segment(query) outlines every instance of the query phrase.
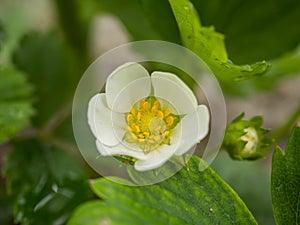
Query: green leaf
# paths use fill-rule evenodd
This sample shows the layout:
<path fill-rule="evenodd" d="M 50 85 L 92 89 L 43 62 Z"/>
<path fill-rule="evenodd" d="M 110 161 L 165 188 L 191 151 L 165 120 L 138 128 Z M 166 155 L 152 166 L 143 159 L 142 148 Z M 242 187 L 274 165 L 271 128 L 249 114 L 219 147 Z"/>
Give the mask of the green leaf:
<path fill-rule="evenodd" d="M 280 0 L 276 1 L 268 0 L 260 1 L 262 0 L 230 0 L 225 3 L 221 0 L 191 0 L 195 6 L 200 15 L 202 23 L 206 26 L 214 25 L 218 31 L 222 32 L 226 37 L 226 43 L 230 58 L 239 63 L 256 62 L 254 61 L 266 59 L 268 60 L 277 58 L 286 52 L 292 51 L 300 43 L 300 30 L 298 30 L 300 18 L 300 2 L 297 0 Z"/>
<path fill-rule="evenodd" d="M 29 125 L 30 118 L 33 114 L 33 110 L 31 106 L 31 95 L 33 88 L 27 81 L 23 73 L 20 72 L 8 67 L 3 67 L 5 68 L 0 68 L 0 124 L 0 144 L 17 134 L 17 132 Z"/>
<path fill-rule="evenodd" d="M 208 224 L 257 224 L 253 217 L 244 204 L 234 191 L 209 167 L 203 171 L 199 171 L 200 158 L 194 156 L 187 162 L 187 167 L 182 169 L 172 177 L 158 184 L 138 187 L 126 186 L 101 178 L 96 180 L 91 184 L 94 191 L 104 201 L 96 201 L 84 204 L 77 209 L 68 224 L 71 225 L 90 225 L 106 223 L 111 224 L 133 225 L 138 224 L 161 225 L 170 224 L 174 225 L 195 224 L 199 224 L 203 225 Z"/>
<path fill-rule="evenodd" d="M 264 74 L 268 70 L 270 66 L 267 62 L 263 61 L 248 65 L 235 65 L 228 59 L 225 47 L 223 35 L 216 32 L 213 27 L 202 27 L 195 9 L 191 2 L 187 0 L 169 0 L 180 31 L 183 44 L 202 58 L 208 65 L 220 81 L 221 80 L 224 82 L 230 82 L 233 80 L 243 80 L 252 78 Z"/>
<path fill-rule="evenodd" d="M 285 153 L 283 153 L 281 149 L 277 147 L 273 155 L 272 166 L 271 185 L 271 189 L 273 209 L 276 221 L 278 225 L 294 224 L 296 225 L 300 223 L 300 207 L 299 209 L 300 201 L 300 169 L 299 165 L 300 159 L 300 127 L 296 126 L 293 130 L 287 145 Z"/>
<path fill-rule="evenodd" d="M 14 213 L 15 221 L 23 225 L 57 224 L 64 224 L 73 209 L 80 203 L 89 199 L 91 195 L 86 181 L 86 177 L 81 165 L 69 155 L 52 145 L 44 145 L 34 139 L 30 139 L 14 143 L 14 149 L 8 155 L 5 164 L 4 173 L 7 177 L 8 191 L 14 198 Z"/>
<path fill-rule="evenodd" d="M 21 40 L 19 48 L 14 52 L 14 63 L 19 69 L 24 71 L 29 75 L 29 79 L 35 86 L 37 99 L 36 100 L 35 108 L 37 109 L 37 113 L 33 121 L 34 125 L 41 126 L 58 110 L 70 103 L 77 83 L 82 74 L 80 64 L 75 57 L 74 54 L 65 43 L 60 40 L 56 34 L 44 34 L 30 33 Z"/>

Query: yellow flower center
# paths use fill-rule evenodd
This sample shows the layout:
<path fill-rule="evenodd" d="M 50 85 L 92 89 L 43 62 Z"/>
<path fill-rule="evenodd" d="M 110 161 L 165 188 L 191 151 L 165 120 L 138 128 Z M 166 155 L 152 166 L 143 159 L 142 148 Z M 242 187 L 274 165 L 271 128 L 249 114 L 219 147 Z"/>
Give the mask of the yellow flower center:
<path fill-rule="evenodd" d="M 148 152 L 155 149 L 162 144 L 166 144 L 170 145 L 170 137 L 172 130 L 177 124 L 180 120 L 180 116 L 173 114 L 171 109 L 169 106 L 162 110 L 161 103 L 158 99 L 153 96 L 150 96 L 145 99 L 141 100 L 130 108 L 130 112 L 126 115 L 127 129 L 123 139 L 128 143 L 132 144 L 142 150 Z"/>

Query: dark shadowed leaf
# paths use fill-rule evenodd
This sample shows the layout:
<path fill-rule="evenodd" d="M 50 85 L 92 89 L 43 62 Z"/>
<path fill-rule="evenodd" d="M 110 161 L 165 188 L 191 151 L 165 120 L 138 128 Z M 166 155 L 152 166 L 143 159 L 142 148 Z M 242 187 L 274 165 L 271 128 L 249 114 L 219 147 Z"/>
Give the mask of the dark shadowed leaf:
<path fill-rule="evenodd" d="M 13 218 L 13 213 L 12 200 L 10 196 L 8 196 L 5 190 L 5 188 L 4 181 L 3 183 L 1 179 L 0 181 L 0 218 L 1 224 L 5 225 L 8 224 L 12 224 Z"/>
<path fill-rule="evenodd" d="M 41 144 L 38 140 L 31 139 L 29 140 L 21 141 L 14 143 L 14 149 L 8 154 L 5 165 L 4 172 L 7 178 L 8 184 L 8 191 L 14 198 L 14 216 L 16 221 L 23 225 L 57 224 L 64 224 L 70 215 L 71 211 L 80 203 L 89 199 L 91 195 L 87 183 L 87 179 L 80 164 L 69 155 L 54 146 Z"/>
<path fill-rule="evenodd" d="M 173 16 L 172 17 L 172 12 L 167 1 L 163 0 L 117 0 L 113 1 L 107 0 L 99 0 L 99 5 L 102 10 L 113 13 L 113 14 L 117 15 L 124 24 L 132 36 L 134 40 L 156 39 L 169 41 L 174 42 L 179 42 L 179 35 L 175 20 Z"/>
<path fill-rule="evenodd" d="M 300 1 L 296 0 L 279 0 L 275 1 L 269 0 L 229 0 L 225 2 L 221 0 L 213 0 L 209 1 L 203 0 L 191 0 L 199 13 L 202 23 L 206 26 L 214 25 L 217 30 L 225 35 L 226 39 L 226 45 L 229 53 L 229 57 L 235 62 L 240 63 L 245 63 L 254 62 L 260 60 L 268 60 L 276 58 L 289 51 L 292 51 L 300 42 L 300 28 L 298 30 L 300 18 Z"/>

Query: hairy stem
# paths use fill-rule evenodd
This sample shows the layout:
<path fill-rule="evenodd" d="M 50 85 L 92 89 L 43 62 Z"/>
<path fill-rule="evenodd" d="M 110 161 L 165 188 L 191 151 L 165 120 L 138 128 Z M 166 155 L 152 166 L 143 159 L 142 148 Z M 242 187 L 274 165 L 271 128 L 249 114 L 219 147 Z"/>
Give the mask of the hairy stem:
<path fill-rule="evenodd" d="M 72 108 L 72 102 L 69 102 L 65 104 L 65 106 L 58 110 L 50 119 L 45 125 L 42 130 L 42 133 L 46 135 L 49 134 L 50 134 L 71 114 Z"/>
<path fill-rule="evenodd" d="M 82 156 L 81 156 L 77 147 L 77 146 L 71 143 L 66 141 L 59 138 L 54 137 L 50 139 L 50 143 L 51 143 L 62 149 L 63 149 L 72 155 L 76 158 L 78 159 L 78 161 L 82 162 Z"/>

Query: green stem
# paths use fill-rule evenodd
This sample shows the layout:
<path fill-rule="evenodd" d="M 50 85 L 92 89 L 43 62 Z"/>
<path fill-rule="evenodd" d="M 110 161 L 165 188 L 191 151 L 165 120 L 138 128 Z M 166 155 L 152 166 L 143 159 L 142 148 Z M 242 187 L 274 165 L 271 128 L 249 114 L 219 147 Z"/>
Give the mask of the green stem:
<path fill-rule="evenodd" d="M 80 162 L 84 161 L 82 159 L 81 153 L 80 155 L 78 148 L 77 147 L 77 146 L 72 143 L 69 142 L 59 138 L 53 137 L 51 138 L 50 138 L 49 142 L 64 150 L 73 156 Z"/>
<path fill-rule="evenodd" d="M 67 117 L 71 114 L 72 110 L 72 103 L 71 101 L 67 103 L 60 109 L 55 113 L 53 115 L 48 121 L 42 129 L 41 132 L 47 136 L 47 135 L 52 133 L 60 124 L 64 122 Z"/>
<path fill-rule="evenodd" d="M 273 133 L 273 135 L 272 135 L 275 140 L 275 143 L 277 143 L 281 140 L 286 136 L 290 129 L 297 121 L 297 120 L 300 116 L 300 105 L 299 105 L 295 112 L 291 115 L 290 119 L 275 131 Z"/>

